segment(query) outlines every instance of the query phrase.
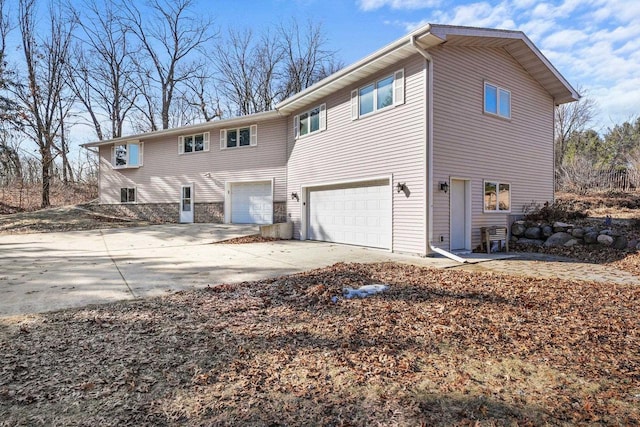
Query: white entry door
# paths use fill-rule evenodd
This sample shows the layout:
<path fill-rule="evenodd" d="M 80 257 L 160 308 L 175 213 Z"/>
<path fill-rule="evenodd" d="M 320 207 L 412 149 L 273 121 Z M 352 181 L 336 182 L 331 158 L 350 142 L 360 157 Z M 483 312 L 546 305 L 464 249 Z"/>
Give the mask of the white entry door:
<path fill-rule="evenodd" d="M 451 220 L 450 227 L 450 251 L 461 251 L 470 250 L 470 202 L 469 198 L 470 188 L 470 183 L 468 180 L 456 179 L 451 179 L 450 184 L 450 216 Z"/>
<path fill-rule="evenodd" d="M 189 185 L 182 185 L 181 188 L 180 215 L 180 223 L 194 223 L 194 203 L 193 184 Z"/>
<path fill-rule="evenodd" d="M 392 217 L 391 204 L 391 189 L 388 180 L 314 188 L 309 189 L 308 198 L 308 239 L 388 249 L 391 248 L 391 222 Z"/>

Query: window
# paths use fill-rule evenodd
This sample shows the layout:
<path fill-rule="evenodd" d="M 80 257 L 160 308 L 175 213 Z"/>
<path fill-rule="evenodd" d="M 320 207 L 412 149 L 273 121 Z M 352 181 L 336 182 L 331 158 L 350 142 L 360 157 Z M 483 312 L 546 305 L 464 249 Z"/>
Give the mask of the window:
<path fill-rule="evenodd" d="M 120 192 L 121 196 L 121 203 L 135 203 L 136 201 L 136 189 L 134 188 L 121 188 Z"/>
<path fill-rule="evenodd" d="M 326 130 L 326 104 L 323 104 L 294 117 L 294 132 L 296 138 L 310 134 Z"/>
<path fill-rule="evenodd" d="M 204 133 L 184 136 L 178 136 L 178 150 L 179 154 L 200 152 L 204 152 L 209 151 L 209 131 Z"/>
<path fill-rule="evenodd" d="M 511 118 L 511 96 L 510 91 L 489 83 L 485 82 L 484 87 L 484 111 L 487 113 L 497 115 L 506 118 Z"/>
<path fill-rule="evenodd" d="M 257 146 L 257 125 L 250 125 L 252 126 L 233 129 L 220 130 L 220 148 L 225 149 L 252 146 Z"/>
<path fill-rule="evenodd" d="M 112 160 L 112 167 L 117 168 L 134 168 L 142 166 L 142 143 L 136 142 L 129 142 L 131 143 L 118 144 L 114 145 L 111 150 Z"/>
<path fill-rule="evenodd" d="M 510 184 L 493 181 L 484 181 L 484 212 L 510 212 Z"/>
<path fill-rule="evenodd" d="M 352 91 L 351 95 L 352 113 L 352 121 L 358 118 L 395 105 L 399 105 L 404 103 L 404 70 L 400 70 L 384 78 Z"/>

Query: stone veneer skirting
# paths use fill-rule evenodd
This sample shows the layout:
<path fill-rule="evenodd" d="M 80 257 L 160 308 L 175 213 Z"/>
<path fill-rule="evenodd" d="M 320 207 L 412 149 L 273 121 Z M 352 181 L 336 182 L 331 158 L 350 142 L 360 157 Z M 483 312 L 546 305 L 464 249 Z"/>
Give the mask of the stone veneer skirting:
<path fill-rule="evenodd" d="M 175 223 L 179 222 L 179 203 L 149 203 L 147 204 L 110 204 L 88 205 L 82 206 L 86 209 L 103 214 L 158 223 Z M 194 203 L 194 222 L 199 223 L 224 223 L 224 202 L 213 202 L 211 203 Z M 274 223 L 280 223 L 287 222 L 286 202 L 274 202 L 273 207 Z"/>

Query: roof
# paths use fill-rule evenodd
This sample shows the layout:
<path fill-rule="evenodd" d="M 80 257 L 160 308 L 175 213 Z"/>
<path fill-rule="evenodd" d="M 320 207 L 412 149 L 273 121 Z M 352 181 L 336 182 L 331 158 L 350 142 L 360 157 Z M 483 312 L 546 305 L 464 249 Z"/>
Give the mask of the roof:
<path fill-rule="evenodd" d="M 219 128 L 224 128 L 263 121 L 283 116 L 276 110 L 264 112 L 221 120 L 217 120 L 190 125 L 173 128 L 137 134 L 125 136 L 117 138 L 81 144 L 81 146 L 86 148 L 104 145 L 110 145 L 114 143 L 153 138 L 160 136 L 182 135 L 192 133 L 196 133 L 208 131 Z"/>
<path fill-rule="evenodd" d="M 580 95 L 528 38 L 523 32 L 519 31 L 443 25 L 437 24 L 428 24 L 421 27 L 357 62 L 331 75 L 317 83 L 278 104 L 275 108 L 283 114 L 290 114 L 304 105 L 313 103 L 340 89 L 346 88 L 375 73 L 416 53 L 413 41 L 425 50 L 440 45 L 494 47 L 503 48 L 517 60 L 529 74 L 549 92 L 557 105 L 578 100 Z"/>
<path fill-rule="evenodd" d="M 109 140 L 82 144 L 83 147 L 92 147 L 124 141 L 182 134 L 189 132 L 198 132 L 250 122 L 260 121 L 289 115 L 305 106 L 314 104 L 336 91 L 350 86 L 404 59 L 416 54 L 414 43 L 425 50 L 439 45 L 502 48 L 518 61 L 522 66 L 553 98 L 556 105 L 578 100 L 580 95 L 528 38 L 523 32 L 519 31 L 443 25 L 437 24 L 427 24 L 371 54 L 359 61 L 338 71 L 304 90 L 282 101 L 271 111 L 222 120 L 128 136 Z"/>

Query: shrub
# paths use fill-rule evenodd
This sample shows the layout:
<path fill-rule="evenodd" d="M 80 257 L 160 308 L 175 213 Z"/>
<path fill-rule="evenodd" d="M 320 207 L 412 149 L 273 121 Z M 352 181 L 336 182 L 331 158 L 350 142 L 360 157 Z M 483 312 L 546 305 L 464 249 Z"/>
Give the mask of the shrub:
<path fill-rule="evenodd" d="M 546 201 L 542 207 L 538 202 L 533 202 L 523 207 L 523 211 L 525 214 L 524 219 L 532 221 L 541 221 L 551 223 L 557 221 L 570 221 L 578 219 L 586 218 L 587 214 L 581 210 L 577 210 L 564 201 L 558 201 L 552 204 Z"/>

